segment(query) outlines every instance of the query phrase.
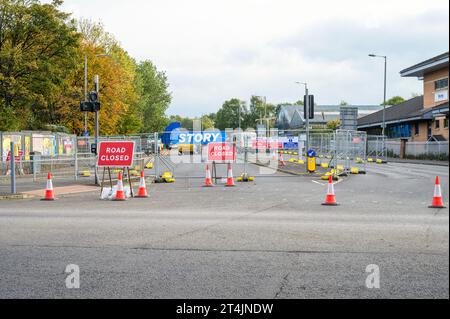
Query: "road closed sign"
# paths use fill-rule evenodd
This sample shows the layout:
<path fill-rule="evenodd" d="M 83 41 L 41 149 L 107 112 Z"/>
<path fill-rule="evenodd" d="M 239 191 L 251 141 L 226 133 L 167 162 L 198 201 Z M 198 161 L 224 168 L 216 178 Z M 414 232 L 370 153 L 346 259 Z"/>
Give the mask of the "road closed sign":
<path fill-rule="evenodd" d="M 236 154 L 234 145 L 231 143 L 210 143 L 208 146 L 208 161 L 213 162 L 211 161 L 220 162 L 222 161 L 226 162 L 231 161 L 235 161 L 235 154 Z"/>
<path fill-rule="evenodd" d="M 133 163 L 133 160 L 135 144 L 134 142 L 126 141 L 110 141 L 106 142 L 100 142 L 98 150 L 98 158 L 97 163 L 98 167 L 131 167 Z"/>

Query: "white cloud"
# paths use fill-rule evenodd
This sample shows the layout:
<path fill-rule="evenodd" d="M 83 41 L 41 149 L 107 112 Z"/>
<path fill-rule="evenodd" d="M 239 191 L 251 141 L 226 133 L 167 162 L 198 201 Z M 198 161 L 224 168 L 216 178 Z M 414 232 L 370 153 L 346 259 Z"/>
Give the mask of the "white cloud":
<path fill-rule="evenodd" d="M 299 80 L 308 81 L 320 104 L 337 103 L 343 99 L 353 103 L 376 104 L 381 102 L 382 92 L 382 61 L 371 60 L 366 55 L 372 51 L 390 56 L 389 95 L 402 95 L 408 98 L 412 92 L 421 92 L 420 82 L 413 79 L 401 79 L 398 72 L 403 68 L 448 50 L 448 0 L 363 1 L 359 0 L 347 1 L 247 0 L 127 0 L 66 0 L 64 9 L 73 12 L 75 17 L 84 17 L 103 22 L 108 31 L 114 34 L 130 54 L 139 59 L 152 59 L 160 69 L 167 71 L 174 98 L 169 112 L 190 116 L 216 111 L 225 99 L 236 97 L 248 100 L 252 94 L 265 95 L 273 103 L 297 100 L 303 93 L 293 82 Z"/>

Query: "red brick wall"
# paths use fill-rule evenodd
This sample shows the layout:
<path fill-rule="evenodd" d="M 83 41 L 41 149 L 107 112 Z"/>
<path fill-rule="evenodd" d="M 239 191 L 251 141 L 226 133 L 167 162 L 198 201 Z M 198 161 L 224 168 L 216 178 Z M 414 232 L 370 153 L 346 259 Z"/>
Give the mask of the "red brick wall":
<path fill-rule="evenodd" d="M 442 101 L 437 103 L 435 101 L 435 81 L 444 78 L 448 78 L 449 76 L 449 70 L 447 67 L 446 69 L 442 69 L 425 75 L 424 80 L 424 107 L 427 108 L 433 107 L 443 103 L 446 101 Z"/>

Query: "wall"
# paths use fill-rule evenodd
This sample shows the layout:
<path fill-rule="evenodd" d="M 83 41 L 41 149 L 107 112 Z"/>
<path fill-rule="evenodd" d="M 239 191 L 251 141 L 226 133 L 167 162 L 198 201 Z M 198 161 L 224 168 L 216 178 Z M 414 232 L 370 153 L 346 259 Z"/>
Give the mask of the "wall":
<path fill-rule="evenodd" d="M 442 135 L 445 139 L 449 140 L 449 129 L 447 126 L 445 129 L 445 120 L 443 119 L 437 119 L 431 124 L 433 125 L 432 128 L 433 135 Z M 440 122 L 439 129 L 436 129 L 436 121 Z"/>
<path fill-rule="evenodd" d="M 412 132 L 412 136 L 411 141 L 416 142 L 426 142 L 428 139 L 428 122 L 423 121 L 425 122 L 419 122 L 419 134 L 417 135 L 415 135 L 415 129 L 413 124 Z"/>
<path fill-rule="evenodd" d="M 449 76 L 449 70 L 450 69 L 446 68 L 425 75 L 424 80 L 424 107 L 427 108 L 433 107 L 443 103 L 445 103 L 445 101 L 435 102 L 435 81 L 444 78 L 448 78 Z M 448 103 L 448 98 L 447 101 Z"/>

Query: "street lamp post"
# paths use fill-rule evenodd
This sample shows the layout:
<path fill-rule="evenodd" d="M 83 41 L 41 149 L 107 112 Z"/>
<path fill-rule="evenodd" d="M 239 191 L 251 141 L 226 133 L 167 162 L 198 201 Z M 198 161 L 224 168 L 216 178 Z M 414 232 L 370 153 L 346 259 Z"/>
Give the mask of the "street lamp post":
<path fill-rule="evenodd" d="M 88 100 L 88 56 L 89 55 L 85 54 L 84 61 L 84 101 L 87 102 Z M 87 132 L 87 112 L 85 112 L 84 117 L 84 134 L 88 133 Z M 112 55 L 106 54 L 96 54 L 95 57 L 109 57 Z"/>
<path fill-rule="evenodd" d="M 96 150 L 98 151 L 99 129 L 99 115 L 97 109 L 95 112 L 94 139 L 94 142 L 96 146 Z M 88 96 L 88 61 L 88 56 L 89 55 L 85 54 L 85 70 L 84 88 L 85 102 L 87 102 Z M 94 81 L 95 86 L 95 90 L 98 94 L 99 90 L 99 76 L 95 74 Z M 97 172 L 97 169 L 95 169 L 95 184 L 97 185 L 99 184 L 99 180 Z M 85 112 L 85 128 L 84 132 L 86 135 L 87 131 L 87 112 Z M 96 54 L 95 57 L 111 57 L 111 55 L 107 54 Z"/>
<path fill-rule="evenodd" d="M 88 58 L 87 54 L 85 54 L 84 65 L 84 101 L 87 102 L 87 94 L 88 78 L 87 80 L 88 74 Z M 88 134 L 87 133 L 87 112 L 85 112 L 84 117 L 84 135 Z"/>
<path fill-rule="evenodd" d="M 382 133 L 383 145 L 382 156 L 386 159 L 386 143 L 385 139 L 386 135 L 386 114 L 387 94 L 387 56 L 373 54 L 369 54 L 369 57 L 376 58 L 383 58 L 384 60 L 384 95 L 383 108 Z"/>
<path fill-rule="evenodd" d="M 383 58 L 384 60 L 384 93 L 383 112 L 383 116 L 382 133 L 383 137 L 385 136 L 386 122 L 386 112 L 387 92 L 387 56 L 376 55 L 374 54 L 370 54 L 369 57 L 379 58 Z"/>

